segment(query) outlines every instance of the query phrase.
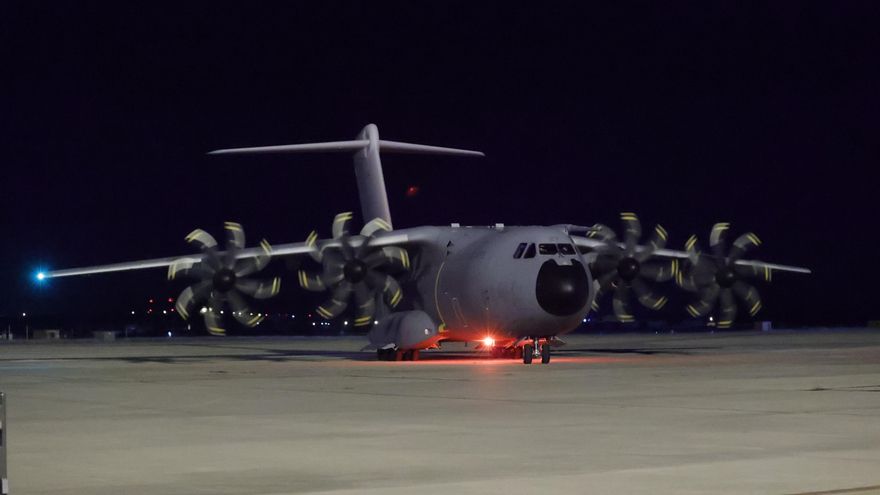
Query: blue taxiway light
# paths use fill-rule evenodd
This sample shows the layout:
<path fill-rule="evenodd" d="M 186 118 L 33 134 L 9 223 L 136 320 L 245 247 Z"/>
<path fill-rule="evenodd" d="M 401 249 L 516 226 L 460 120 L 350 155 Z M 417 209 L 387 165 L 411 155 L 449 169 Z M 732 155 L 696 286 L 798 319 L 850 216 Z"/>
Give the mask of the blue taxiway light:
<path fill-rule="evenodd" d="M 43 281 L 46 277 L 46 275 L 43 271 L 39 272 L 35 276 L 38 281 Z"/>

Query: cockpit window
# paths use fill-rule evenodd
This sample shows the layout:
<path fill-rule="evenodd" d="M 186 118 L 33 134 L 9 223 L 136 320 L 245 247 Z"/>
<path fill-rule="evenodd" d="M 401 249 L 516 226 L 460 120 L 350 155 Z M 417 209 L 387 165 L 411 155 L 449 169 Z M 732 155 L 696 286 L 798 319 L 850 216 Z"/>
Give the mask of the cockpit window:
<path fill-rule="evenodd" d="M 534 258 L 536 253 L 535 243 L 530 243 L 526 249 L 525 253 L 522 258 Z"/>
<path fill-rule="evenodd" d="M 557 254 L 557 246 L 554 244 L 543 244 L 543 243 L 539 245 L 539 253 L 543 255 L 552 255 Z"/>
<path fill-rule="evenodd" d="M 513 256 L 515 258 L 513 259 L 518 259 L 522 257 L 523 253 L 524 252 L 527 245 L 526 243 L 520 243 L 517 247 L 515 252 Z"/>
<path fill-rule="evenodd" d="M 558 244 L 558 249 L 560 254 L 565 255 L 574 255 L 575 251 L 573 246 L 569 244 Z"/>

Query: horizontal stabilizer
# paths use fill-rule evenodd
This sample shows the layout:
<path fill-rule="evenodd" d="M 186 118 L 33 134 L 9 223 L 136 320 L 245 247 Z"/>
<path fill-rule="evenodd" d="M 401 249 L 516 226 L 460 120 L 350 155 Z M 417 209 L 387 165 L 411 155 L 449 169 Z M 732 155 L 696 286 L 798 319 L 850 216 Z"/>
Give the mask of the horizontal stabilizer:
<path fill-rule="evenodd" d="M 256 154 L 291 153 L 322 152 L 355 152 L 369 146 L 370 140 L 365 139 L 361 140 L 337 141 L 331 142 L 298 144 L 226 149 L 215 150 L 207 153 L 211 155 Z M 429 154 L 435 154 L 465 156 L 486 156 L 481 152 L 477 151 L 392 141 L 378 139 L 379 151 L 385 152 Z"/>

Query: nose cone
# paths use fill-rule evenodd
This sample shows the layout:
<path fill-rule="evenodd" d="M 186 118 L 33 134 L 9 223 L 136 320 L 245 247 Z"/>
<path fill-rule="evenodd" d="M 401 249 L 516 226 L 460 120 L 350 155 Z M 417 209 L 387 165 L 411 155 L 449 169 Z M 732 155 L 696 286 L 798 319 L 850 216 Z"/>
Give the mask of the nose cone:
<path fill-rule="evenodd" d="M 571 265 L 558 265 L 554 260 L 547 260 L 541 267 L 538 274 L 536 286 L 536 294 L 539 305 L 548 313 L 558 316 L 570 316 L 582 310 L 586 304 L 589 294 L 589 281 L 585 269 L 581 263 L 573 260 Z"/>

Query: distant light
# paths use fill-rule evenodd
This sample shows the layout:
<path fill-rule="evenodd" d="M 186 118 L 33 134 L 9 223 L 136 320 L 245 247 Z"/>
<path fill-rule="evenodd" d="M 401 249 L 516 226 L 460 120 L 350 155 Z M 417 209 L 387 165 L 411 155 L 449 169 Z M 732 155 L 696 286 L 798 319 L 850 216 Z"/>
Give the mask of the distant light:
<path fill-rule="evenodd" d="M 203 314 L 207 313 L 208 309 L 208 308 L 203 306 L 200 310 L 200 313 Z"/>
<path fill-rule="evenodd" d="M 715 319 L 711 316 L 709 316 L 709 322 L 713 322 L 714 320 Z"/>
<path fill-rule="evenodd" d="M 131 315 L 135 315 L 135 311 L 133 309 L 131 312 Z"/>
<path fill-rule="evenodd" d="M 167 300 L 168 303 L 172 303 L 173 302 L 173 298 L 169 297 Z"/>
<path fill-rule="evenodd" d="M 42 281 L 45 280 L 46 276 L 45 272 L 44 272 L 41 271 L 36 274 L 36 278 L 38 281 Z"/>
<path fill-rule="evenodd" d="M 346 319 L 343 323 L 344 326 L 347 326 L 349 323 Z"/>
<path fill-rule="evenodd" d="M 22 317 L 26 317 L 27 315 L 27 313 L 23 312 L 22 315 Z"/>
<path fill-rule="evenodd" d="M 172 332 L 170 330 L 169 332 L 168 330 L 167 335 L 169 338 L 173 336 Z"/>
<path fill-rule="evenodd" d="M 149 299 L 149 304 L 153 304 L 154 302 L 154 300 L 153 299 Z"/>
<path fill-rule="evenodd" d="M 410 185 L 406 190 L 406 196 L 410 198 L 414 197 L 418 195 L 420 189 L 418 186 L 414 185 Z"/>
<path fill-rule="evenodd" d="M 168 311 L 164 310 L 161 312 L 164 314 L 162 315 L 167 314 L 167 312 Z"/>
<path fill-rule="evenodd" d="M 487 347 L 494 347 L 495 343 L 495 340 L 491 337 L 488 336 L 483 339 L 482 340 L 483 345 Z"/>
<path fill-rule="evenodd" d="M 586 323 L 588 321 L 587 318 L 585 318 L 581 321 L 584 323 Z"/>
<path fill-rule="evenodd" d="M 314 322 L 312 322 L 312 326 L 316 326 L 316 323 Z"/>
<path fill-rule="evenodd" d="M 374 320 L 374 325 L 377 325 L 378 323 L 378 321 L 376 320 Z"/>

